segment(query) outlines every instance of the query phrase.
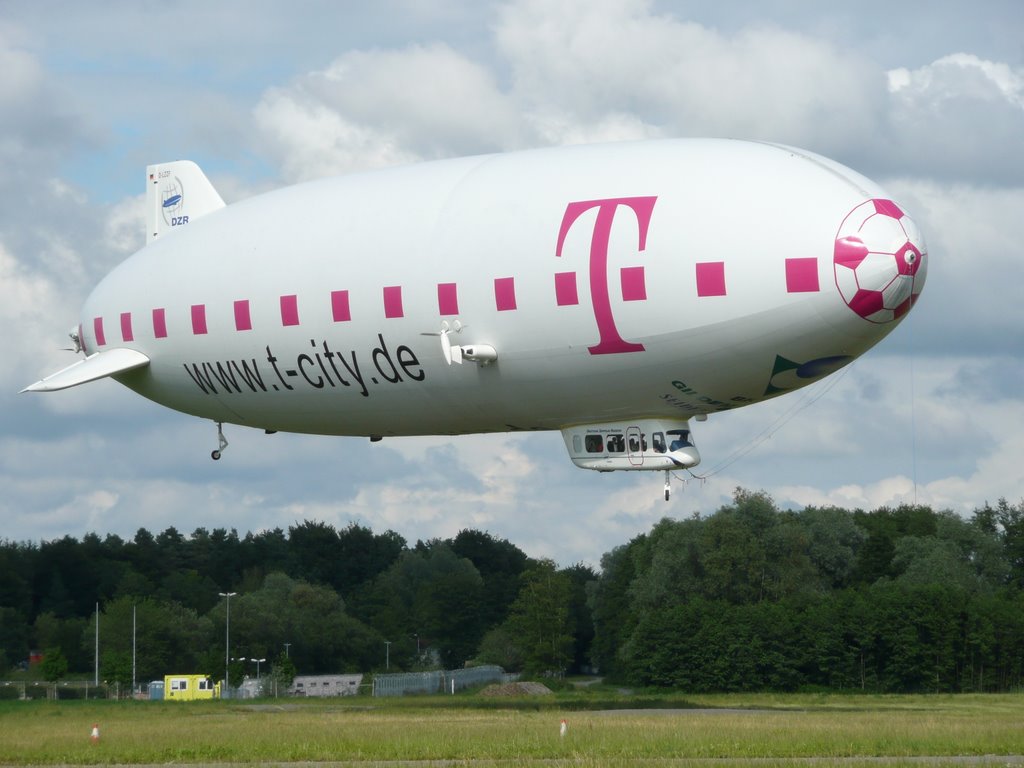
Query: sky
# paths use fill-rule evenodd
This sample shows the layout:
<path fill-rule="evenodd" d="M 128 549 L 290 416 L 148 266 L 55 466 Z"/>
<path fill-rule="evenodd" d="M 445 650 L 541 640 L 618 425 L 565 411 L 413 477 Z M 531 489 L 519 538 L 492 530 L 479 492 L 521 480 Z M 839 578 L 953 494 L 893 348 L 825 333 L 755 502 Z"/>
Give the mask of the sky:
<path fill-rule="evenodd" d="M 1014 0 L 834 4 L 807 0 L 720 3 L 629 0 L 468 0 L 351 2 L 254 0 L 78 3 L 0 1 L 0 445 L 0 539 L 35 542 L 92 532 L 132 538 L 137 530 L 237 528 L 239 534 L 312 520 L 396 530 L 411 543 L 475 528 L 512 541 L 531 556 L 591 564 L 662 519 L 714 513 L 740 487 L 768 492 L 782 509 L 827 504 L 852 509 L 917 502 L 968 516 L 985 503 L 1024 501 L 1024 4 Z M 216 433 L 211 423 L 163 409 L 109 380 L 53 394 L 19 394 L 19 389 L 72 362 L 67 336 L 89 291 L 110 269 L 142 247 L 145 164 L 183 158 L 197 161 L 229 204 L 264 191 L 315 178 L 432 159 L 546 146 L 646 138 L 720 136 L 792 144 L 831 157 L 879 182 L 916 220 L 929 243 L 929 280 L 915 310 L 890 336 L 846 370 L 807 389 L 694 424 L 703 479 L 678 477 L 671 502 L 663 501 L 661 473 L 592 473 L 573 467 L 558 433 L 388 439 L 372 446 L 364 439 L 275 434 L 234 427 L 223 461 L 209 461 Z"/>

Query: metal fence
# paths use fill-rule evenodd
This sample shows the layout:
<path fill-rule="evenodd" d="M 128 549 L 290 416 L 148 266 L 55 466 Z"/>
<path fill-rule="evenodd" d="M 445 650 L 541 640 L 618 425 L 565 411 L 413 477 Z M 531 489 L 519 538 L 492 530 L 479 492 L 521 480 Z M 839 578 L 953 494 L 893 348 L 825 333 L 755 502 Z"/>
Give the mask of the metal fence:
<path fill-rule="evenodd" d="M 377 675 L 373 682 L 373 696 L 396 696 L 408 694 L 418 694 L 452 693 L 466 688 L 489 683 L 508 681 L 518 676 L 506 674 L 500 666 L 480 666 L 471 668 L 452 670 L 439 670 L 416 673 L 401 673 Z"/>
<path fill-rule="evenodd" d="M 96 686 L 90 682 L 81 680 L 51 682 L 18 680 L 16 681 L 0 681 L 0 700 L 23 700 L 46 699 L 55 700 L 78 699 L 116 698 L 129 695 L 127 690 L 121 691 L 119 686 L 103 684 Z"/>

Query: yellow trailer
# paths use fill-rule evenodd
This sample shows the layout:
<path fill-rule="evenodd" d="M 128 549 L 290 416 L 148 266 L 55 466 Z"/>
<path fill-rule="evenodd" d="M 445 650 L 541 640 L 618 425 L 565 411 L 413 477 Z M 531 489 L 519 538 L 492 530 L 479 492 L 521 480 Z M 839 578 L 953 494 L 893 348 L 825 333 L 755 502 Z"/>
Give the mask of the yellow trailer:
<path fill-rule="evenodd" d="M 181 675 L 167 675 L 164 679 L 164 700 L 190 701 L 204 699 L 220 698 L 220 684 L 212 682 L 208 676 L 199 674 L 183 674 Z"/>

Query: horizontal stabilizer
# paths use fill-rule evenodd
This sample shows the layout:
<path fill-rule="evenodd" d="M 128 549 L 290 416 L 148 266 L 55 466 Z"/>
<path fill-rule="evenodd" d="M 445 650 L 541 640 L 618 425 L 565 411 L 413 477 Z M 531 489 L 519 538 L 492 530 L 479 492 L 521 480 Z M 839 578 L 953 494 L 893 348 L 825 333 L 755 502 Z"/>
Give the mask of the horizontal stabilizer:
<path fill-rule="evenodd" d="M 135 350 L 124 348 L 116 348 L 93 354 L 25 388 L 21 392 L 45 392 L 61 390 L 113 375 L 125 372 L 148 365 L 150 361 L 147 356 Z"/>

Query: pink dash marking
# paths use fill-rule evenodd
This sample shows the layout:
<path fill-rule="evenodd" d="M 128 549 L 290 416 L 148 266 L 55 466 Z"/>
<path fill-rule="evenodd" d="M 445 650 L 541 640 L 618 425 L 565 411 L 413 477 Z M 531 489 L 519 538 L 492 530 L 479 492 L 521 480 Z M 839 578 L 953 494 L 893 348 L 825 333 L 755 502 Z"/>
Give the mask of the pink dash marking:
<path fill-rule="evenodd" d="M 514 278 L 512 277 L 494 279 L 494 287 L 496 307 L 497 311 L 508 311 L 517 309 Z"/>
<path fill-rule="evenodd" d="M 819 284 L 817 259 L 813 257 L 804 257 L 800 258 L 787 258 L 785 262 L 785 272 L 787 289 L 788 293 L 807 292 L 818 292 L 820 288 Z"/>
<path fill-rule="evenodd" d="M 556 302 L 558 306 L 579 305 L 578 290 L 575 272 L 561 272 L 554 275 Z"/>
<path fill-rule="evenodd" d="M 154 337 L 157 338 L 167 338 L 166 311 L 164 308 L 157 308 L 152 310 L 152 317 Z"/>
<path fill-rule="evenodd" d="M 625 267 L 620 270 L 620 278 L 622 295 L 623 301 L 642 301 L 647 299 L 645 279 L 645 269 L 642 265 L 633 267 Z"/>
<path fill-rule="evenodd" d="M 721 296 L 726 295 L 726 289 L 724 267 L 724 262 L 703 262 L 696 264 L 696 273 L 697 293 L 698 297 Z"/>
<path fill-rule="evenodd" d="M 457 283 L 442 283 L 437 285 L 438 306 L 440 315 L 457 315 L 459 312 L 458 308 Z"/>
<path fill-rule="evenodd" d="M 103 325 L 103 321 L 102 317 L 96 317 L 93 322 L 94 328 L 94 333 L 96 340 L 97 346 L 104 346 L 106 343 Z"/>
<path fill-rule="evenodd" d="M 383 288 L 383 301 L 385 318 L 402 318 L 404 315 L 401 286 L 387 286 Z"/>
<path fill-rule="evenodd" d="M 234 303 L 234 312 L 235 326 L 237 331 L 245 331 L 252 330 L 252 326 L 249 300 L 236 300 Z"/>
<path fill-rule="evenodd" d="M 208 333 L 205 304 L 191 305 L 191 316 L 193 335 L 203 335 Z"/>
<path fill-rule="evenodd" d="M 122 340 L 126 342 L 134 341 L 133 333 L 131 312 L 123 312 L 120 316 L 120 321 Z"/>
<path fill-rule="evenodd" d="M 281 321 L 283 326 L 295 326 L 299 325 L 299 319 L 297 303 L 297 295 L 282 295 L 280 298 L 280 307 Z"/>
<path fill-rule="evenodd" d="M 343 322 L 351 320 L 351 316 L 349 300 L 349 292 L 346 290 L 336 290 L 331 292 L 332 315 L 335 322 Z"/>

